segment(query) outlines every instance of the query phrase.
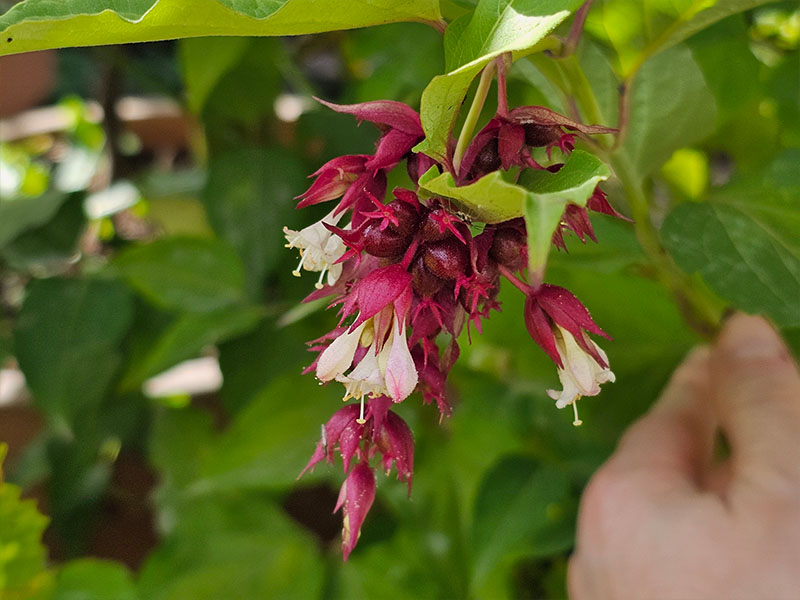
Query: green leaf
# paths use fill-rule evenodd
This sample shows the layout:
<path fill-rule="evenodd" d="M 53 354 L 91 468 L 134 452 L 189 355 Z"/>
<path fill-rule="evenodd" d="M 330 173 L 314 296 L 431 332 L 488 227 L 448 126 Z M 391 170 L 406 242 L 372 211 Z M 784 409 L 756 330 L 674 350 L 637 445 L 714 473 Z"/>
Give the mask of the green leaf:
<path fill-rule="evenodd" d="M 283 512 L 281 508 L 261 495 L 251 494 L 236 494 L 199 499 L 186 505 L 179 515 L 178 521 L 170 523 L 170 531 L 156 551 L 150 555 L 140 574 L 138 586 L 141 597 L 151 600 L 231 600 L 319 598 L 322 594 L 324 562 L 319 558 L 315 541 Z"/>
<path fill-rule="evenodd" d="M 132 296 L 121 282 L 97 280 L 50 279 L 33 282 L 30 286 L 16 326 L 14 343 L 17 357 L 37 403 L 46 411 L 51 419 L 65 419 L 67 423 L 73 422 L 83 410 L 97 405 L 103 398 L 107 388 L 121 361 L 119 345 L 129 326 L 132 314 Z"/>
<path fill-rule="evenodd" d="M 112 264 L 112 268 L 118 272 L 147 299 L 162 307 L 193 312 L 208 312 L 231 306 L 243 300 L 244 274 L 242 264 L 235 251 L 221 241 L 198 238 L 173 237 L 132 248 L 122 253 Z"/>
<path fill-rule="evenodd" d="M 800 325 L 798 302 L 800 295 L 800 243 L 796 234 L 800 229 L 800 192 L 783 196 L 761 184 L 742 190 L 722 190 L 707 203 L 679 205 L 667 218 L 662 229 L 663 242 L 680 266 L 688 272 L 699 273 L 715 292 L 742 310 L 769 315 L 781 326 L 791 327 Z"/>
<path fill-rule="evenodd" d="M 5 245 L 25 230 L 42 225 L 52 218 L 66 198 L 63 194 L 51 191 L 40 196 L 32 197 L 20 197 L 12 200 L 0 199 L 0 247 Z"/>
<path fill-rule="evenodd" d="M 625 162 L 633 177 L 640 181 L 667 160 L 675 150 L 698 142 L 714 131 L 716 115 L 716 104 L 700 69 L 687 46 L 679 46 L 660 54 L 647 62 L 634 79 L 630 97 L 631 108 L 624 142 L 614 158 Z"/>
<path fill-rule="evenodd" d="M 0 598 L 47 598 L 52 576 L 46 570 L 47 551 L 41 541 L 42 535 L 48 523 L 48 518 L 38 512 L 35 500 L 24 500 L 20 498 L 21 491 L 19 487 L 2 481 L 2 464 L 8 448 L 6 444 L 0 442 L 0 524 Z"/>
<path fill-rule="evenodd" d="M 535 461 L 524 456 L 513 456 L 502 459 L 485 476 L 475 501 L 473 524 L 473 547 L 475 551 L 473 558 L 473 584 L 479 587 L 495 566 L 511 553 L 536 554 L 546 554 L 569 548 L 572 542 L 572 528 L 573 516 L 565 509 L 570 495 L 569 479 L 563 469 L 541 466 Z M 551 536 L 542 536 L 545 531 L 551 532 Z M 538 547 L 532 542 L 537 538 Z"/>
<path fill-rule="evenodd" d="M 253 40 L 242 37 L 212 37 L 201 39 L 184 39 L 179 45 L 179 54 L 189 107 L 193 112 L 198 113 L 202 110 L 208 97 L 225 73 L 240 60 Z"/>
<path fill-rule="evenodd" d="M 676 45 L 709 26 L 728 16 L 765 4 L 771 0 L 671 0 L 667 2 L 632 2 L 628 0 L 607 0 L 588 13 L 587 30 L 596 36 L 609 41 L 616 51 L 621 74 L 625 77 L 631 76 L 653 56 Z"/>
<path fill-rule="evenodd" d="M 125 390 L 135 390 L 144 380 L 165 370 L 184 360 L 197 356 L 203 349 L 250 330 L 265 315 L 261 306 L 228 307 L 214 312 L 198 314 L 193 313 L 182 315 L 154 340 L 143 355 L 135 356 L 130 362 L 119 386 Z"/>
<path fill-rule="evenodd" d="M 681 14 L 678 20 L 660 35 L 653 45 L 657 52 L 665 50 L 683 41 L 707 27 L 731 15 L 752 9 L 774 0 L 691 0 Z"/>
<path fill-rule="evenodd" d="M 273 149 L 246 149 L 216 156 L 211 162 L 208 182 L 202 196 L 212 225 L 219 235 L 225 239 L 236 249 L 244 264 L 248 289 L 253 297 L 258 298 L 261 291 L 264 276 L 272 270 L 279 259 L 286 255 L 284 248 L 285 241 L 281 230 L 283 225 L 294 219 L 296 202 L 292 198 L 304 186 L 305 174 L 299 161 L 284 151 Z"/>
<path fill-rule="evenodd" d="M 434 78 L 423 92 L 421 103 L 421 120 L 427 138 L 415 148 L 439 160 L 445 159 L 448 140 L 461 104 L 474 77 L 494 58 L 506 52 L 512 52 L 518 57 L 530 53 L 541 40 L 566 18 L 581 4 L 581 0 L 481 0 L 467 23 L 467 16 L 456 20 L 448 29 L 452 29 L 445 39 L 447 73 Z"/>
<path fill-rule="evenodd" d="M 117 562 L 86 558 L 68 562 L 59 569 L 55 582 L 55 593 L 52 600 L 135 600 L 139 599 L 130 571 L 123 565 Z"/>
<path fill-rule="evenodd" d="M 420 178 L 419 186 L 433 194 L 454 199 L 460 210 L 474 220 L 491 224 L 505 221 L 523 215 L 525 202 L 528 193 L 526 189 L 518 185 L 505 181 L 500 171 L 493 172 L 468 185 L 457 187 L 449 171 L 438 175 L 438 170 L 434 167 Z"/>
<path fill-rule="evenodd" d="M 555 174 L 544 171 L 529 170 L 523 173 L 520 183 L 530 190 L 526 198 L 525 215 L 528 240 L 528 255 L 531 272 L 542 274 L 552 245 L 552 236 L 558 227 L 567 204 L 585 206 L 598 183 L 607 179 L 611 174 L 610 169 L 595 156 L 579 150 L 572 152 L 563 167 Z"/>
<path fill-rule="evenodd" d="M 343 29 L 349 29 L 398 21 L 437 21 L 441 19 L 437 0 L 374 0 L 343 4 L 337 0 L 194 0 L 190 4 L 179 0 L 65 0 L 57 2 L 50 0 L 25 0 L 0 17 L 0 55 L 61 47 L 112 44 L 215 35 L 256 36 L 296 35 Z"/>

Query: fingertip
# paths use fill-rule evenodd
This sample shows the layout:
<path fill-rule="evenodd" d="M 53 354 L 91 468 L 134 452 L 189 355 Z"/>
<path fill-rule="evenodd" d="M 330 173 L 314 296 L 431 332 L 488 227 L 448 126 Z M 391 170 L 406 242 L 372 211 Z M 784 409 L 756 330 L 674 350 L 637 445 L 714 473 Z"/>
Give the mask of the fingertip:
<path fill-rule="evenodd" d="M 749 315 L 742 313 L 735 313 L 726 322 L 715 347 L 715 359 L 733 367 L 737 365 L 749 366 L 755 363 L 774 360 L 788 361 L 790 358 L 788 350 L 776 331 L 763 317 Z"/>

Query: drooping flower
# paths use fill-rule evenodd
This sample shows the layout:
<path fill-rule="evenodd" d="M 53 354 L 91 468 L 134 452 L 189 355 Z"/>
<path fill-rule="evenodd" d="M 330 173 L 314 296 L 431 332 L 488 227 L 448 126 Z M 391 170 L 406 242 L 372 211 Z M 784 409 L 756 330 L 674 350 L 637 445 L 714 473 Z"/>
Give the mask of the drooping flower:
<path fill-rule="evenodd" d="M 558 367 L 558 375 L 563 389 L 559 391 L 555 390 L 547 390 L 548 395 L 556 401 L 556 406 L 561 409 L 569 405 L 573 405 L 574 417 L 573 425 L 580 425 L 581 421 L 578 416 L 577 407 L 577 401 L 583 396 L 594 396 L 600 393 L 600 384 L 615 381 L 615 374 L 609 369 L 607 355 L 594 341 L 588 340 L 594 350 L 593 354 L 600 355 L 602 363 L 598 362 L 592 355 L 579 346 L 570 332 L 556 325 L 555 333 L 556 345 L 563 366 Z"/>
<path fill-rule="evenodd" d="M 291 230 L 284 226 L 283 232 L 287 240 L 286 248 L 298 248 L 301 256 L 300 262 L 292 274 L 297 277 L 301 277 L 301 269 L 320 272 L 319 279 L 315 285 L 316 289 L 321 289 L 327 272 L 327 285 L 334 285 L 342 272 L 342 266 L 339 262 L 340 258 L 344 255 L 346 248 L 341 238 L 333 234 L 326 226 L 336 225 L 341 217 L 330 213 L 319 221 L 298 231 Z"/>
<path fill-rule="evenodd" d="M 571 404 L 575 413 L 574 424 L 579 425 L 576 402 L 583 396 L 594 396 L 600 392 L 600 383 L 614 382 L 614 374 L 610 370 L 607 356 L 599 346 L 587 336 L 587 332 L 611 339 L 593 320 L 585 307 L 574 295 L 564 288 L 546 284 L 528 293 L 525 306 L 525 323 L 530 335 L 555 363 L 564 389 L 560 392 L 549 390 L 548 395 L 557 401 L 557 407 L 562 408 Z"/>

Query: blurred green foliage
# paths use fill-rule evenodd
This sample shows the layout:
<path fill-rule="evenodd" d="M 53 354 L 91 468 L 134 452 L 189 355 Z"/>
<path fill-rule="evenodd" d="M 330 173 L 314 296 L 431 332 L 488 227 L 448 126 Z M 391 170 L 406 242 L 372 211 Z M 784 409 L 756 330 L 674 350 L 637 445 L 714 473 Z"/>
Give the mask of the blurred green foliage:
<path fill-rule="evenodd" d="M 323 215 L 324 208 L 295 212 L 293 198 L 305 188 L 304 176 L 335 155 L 370 152 L 376 131 L 313 104 L 311 94 L 342 103 L 388 98 L 417 105 L 432 78 L 445 72 L 446 38 L 421 23 L 397 23 L 364 29 L 293 38 L 199 38 L 155 45 L 73 50 L 62 55 L 59 90 L 52 99 L 67 124 L 57 132 L 3 142 L 0 151 L 0 362 L 22 369 L 45 426 L 6 471 L 10 482 L 0 483 L 0 597 L 77 599 L 430 598 L 562 598 L 580 491 L 629 423 L 646 410 L 682 356 L 702 337 L 660 278 L 633 225 L 600 215 L 593 218 L 599 244 L 568 240 L 569 253 L 551 253 L 546 280 L 572 289 L 615 340 L 605 346 L 618 381 L 582 404 L 584 427 L 573 428 L 544 392 L 558 383 L 551 363 L 529 338 L 522 323 L 523 297 L 511 287 L 501 291 L 502 307 L 468 343 L 450 377 L 455 414 L 440 424 L 437 412 L 412 397 L 397 408 L 416 434 L 415 474 L 411 501 L 403 483 L 379 475 L 379 492 L 356 551 L 344 565 L 339 554 L 340 517 L 330 517 L 342 473 L 322 467 L 296 482 L 326 420 L 339 406 L 340 391 L 299 373 L 311 361 L 303 343 L 331 329 L 334 315 L 295 307 L 311 285 L 290 275 L 296 257 L 283 249 L 282 225 L 297 228 Z M 609 162 L 617 177 L 605 183 L 612 205 L 627 213 L 643 197 L 657 238 L 694 288 L 714 303 L 766 314 L 782 327 L 795 351 L 800 351 L 797 299 L 800 295 L 800 89 L 796 2 L 718 1 L 712 15 L 691 10 L 696 2 L 597 0 L 576 55 L 559 60 L 539 54 L 519 59 L 509 73 L 509 97 L 516 103 L 542 103 L 594 123 L 618 124 L 620 84 L 627 86 L 628 133 L 620 147 L 588 148 Z M 110 527 L 107 503 L 125 494 L 118 479 L 126 457 L 144 465 L 157 481 L 148 507 L 158 535 L 138 569 L 94 557 L 98 532 Z M 181 140 L 159 147 L 93 111 L 95 97 L 107 109 L 124 93 L 145 96 L 157 90 L 181 105 Z M 217 358 L 222 376 L 220 391 L 190 399 L 182 391 L 145 394 L 147 380 L 189 358 Z M 48 523 L 15 486 L 46 491 L 53 562 L 47 564 L 40 536 Z M 444 16 L 467 23 L 477 3 L 485 21 L 492 2 L 443 1 Z M 98 75 L 83 86 L 68 78 L 76 72 Z M 465 38 L 470 59 L 489 54 Z M 480 21 L 469 35 L 497 23 Z M 61 98 L 60 91 L 81 92 L 83 97 Z"/>

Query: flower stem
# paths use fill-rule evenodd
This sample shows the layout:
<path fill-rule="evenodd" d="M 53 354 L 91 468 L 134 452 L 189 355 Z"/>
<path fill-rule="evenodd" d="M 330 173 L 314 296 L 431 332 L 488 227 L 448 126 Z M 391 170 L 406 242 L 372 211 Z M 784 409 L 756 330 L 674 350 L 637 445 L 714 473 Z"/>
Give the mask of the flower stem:
<path fill-rule="evenodd" d="M 487 96 L 491 82 L 494 76 L 496 65 L 495 60 L 487 64 L 482 73 L 471 105 L 466 117 L 459 136 L 453 158 L 454 177 L 458 178 L 458 173 L 462 159 L 470 141 Z"/>
<path fill-rule="evenodd" d="M 625 154 L 617 151 L 621 140 L 612 145 L 600 141 L 596 144 L 606 161 L 610 163 L 625 193 L 634 223 L 634 230 L 639 243 L 655 270 L 657 280 L 674 295 L 687 323 L 703 337 L 712 337 L 720 328 L 724 307 L 718 299 L 704 289 L 697 287 L 688 275 L 675 264 L 661 245 L 659 233 L 651 221 L 649 198 Z M 586 118 L 592 123 L 601 123 L 605 120 L 593 90 L 577 58 L 573 55 L 559 61 L 551 61 L 557 64 L 556 69 L 540 69 L 568 98 L 573 96 Z M 624 96 L 619 125 L 622 135 L 627 127 L 629 106 L 630 81 L 620 90 Z"/>

